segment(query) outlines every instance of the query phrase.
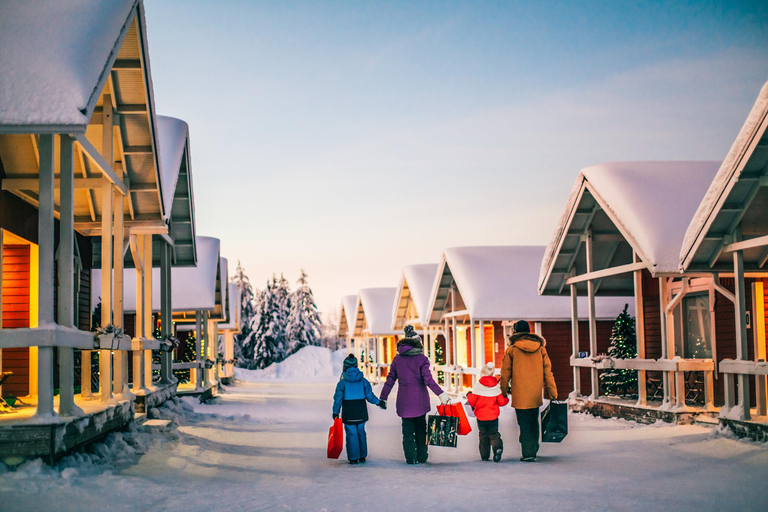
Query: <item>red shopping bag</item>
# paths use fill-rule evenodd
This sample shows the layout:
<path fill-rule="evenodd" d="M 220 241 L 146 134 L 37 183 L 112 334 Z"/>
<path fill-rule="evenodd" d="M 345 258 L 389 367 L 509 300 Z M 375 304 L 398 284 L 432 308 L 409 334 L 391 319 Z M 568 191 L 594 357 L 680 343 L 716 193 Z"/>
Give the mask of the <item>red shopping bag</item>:
<path fill-rule="evenodd" d="M 341 418 L 335 418 L 333 425 L 329 430 L 327 450 L 327 458 L 334 459 L 338 459 L 343 449 L 343 426 Z"/>
<path fill-rule="evenodd" d="M 455 403 L 451 404 L 438 406 L 438 412 L 440 415 L 457 417 L 459 420 L 459 424 L 458 435 L 467 435 L 472 431 L 471 426 L 461 403 Z"/>

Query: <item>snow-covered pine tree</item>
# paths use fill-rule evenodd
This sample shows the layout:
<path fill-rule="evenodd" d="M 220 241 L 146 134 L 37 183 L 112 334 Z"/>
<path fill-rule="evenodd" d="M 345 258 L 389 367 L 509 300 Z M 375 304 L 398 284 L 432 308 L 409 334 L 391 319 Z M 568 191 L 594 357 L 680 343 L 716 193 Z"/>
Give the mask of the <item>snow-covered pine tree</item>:
<path fill-rule="evenodd" d="M 281 319 L 279 298 L 276 292 L 279 286 L 276 278 L 275 276 L 268 282 L 266 288 L 258 295 L 255 306 L 255 313 L 252 323 L 254 342 L 254 350 L 251 368 L 261 369 L 281 360 L 278 355 L 280 351 L 281 339 L 284 329 L 284 324 Z"/>
<path fill-rule="evenodd" d="M 637 357 L 637 346 L 635 326 L 635 319 L 628 314 L 628 304 L 617 318 L 610 337 L 611 345 L 608 351 L 609 357 L 620 359 L 629 359 Z M 626 369 L 608 369 L 600 377 L 603 394 L 625 396 L 634 393 L 637 388 L 638 375 L 636 370 Z"/>
<path fill-rule="evenodd" d="M 281 361 L 291 354 L 288 349 L 288 341 L 286 335 L 286 330 L 291 308 L 291 299 L 290 284 L 281 272 L 281 278 L 278 281 L 273 275 L 273 287 L 277 309 L 276 314 L 276 324 L 279 330 L 276 337 L 275 352 L 274 356 L 276 361 Z"/>
<path fill-rule="evenodd" d="M 288 356 L 306 346 L 320 344 L 320 334 L 322 323 L 311 289 L 308 284 L 307 275 L 302 268 L 300 277 L 297 282 L 298 287 L 291 297 L 291 305 L 286 330 L 286 338 L 288 345 Z"/>
<path fill-rule="evenodd" d="M 241 332 L 234 339 L 234 355 L 238 366 L 243 367 L 250 368 L 253 364 L 255 341 L 253 329 L 253 321 L 255 314 L 255 292 L 239 260 L 232 280 L 237 286 L 240 293 L 240 306 Z"/>

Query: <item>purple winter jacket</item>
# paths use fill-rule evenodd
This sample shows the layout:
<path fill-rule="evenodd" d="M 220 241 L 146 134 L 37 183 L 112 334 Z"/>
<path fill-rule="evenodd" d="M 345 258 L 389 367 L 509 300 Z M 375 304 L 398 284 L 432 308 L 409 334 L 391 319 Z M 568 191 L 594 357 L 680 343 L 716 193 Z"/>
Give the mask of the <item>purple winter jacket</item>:
<path fill-rule="evenodd" d="M 380 395 L 380 400 L 386 400 L 391 392 L 396 380 L 399 384 L 396 405 L 396 414 L 402 418 L 409 418 L 422 416 L 428 413 L 431 408 L 427 386 L 438 396 L 444 392 L 433 379 L 429 369 L 429 359 L 421 353 L 413 353 L 420 349 L 417 343 L 415 347 L 404 340 L 398 343 L 397 353 L 390 366 L 386 381 Z"/>

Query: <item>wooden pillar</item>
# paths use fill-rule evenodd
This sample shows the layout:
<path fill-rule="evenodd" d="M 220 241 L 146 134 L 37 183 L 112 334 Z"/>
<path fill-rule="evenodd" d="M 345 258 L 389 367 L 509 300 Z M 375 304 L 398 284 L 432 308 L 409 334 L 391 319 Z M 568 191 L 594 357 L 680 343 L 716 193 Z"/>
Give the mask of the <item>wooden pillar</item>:
<path fill-rule="evenodd" d="M 766 341 L 764 293 L 764 285 L 762 281 L 753 283 L 752 297 L 753 299 L 753 325 L 754 359 L 759 362 L 766 360 Z M 766 416 L 768 407 L 767 384 L 765 375 L 755 375 L 756 385 L 756 416 Z"/>
<path fill-rule="evenodd" d="M 144 315 L 143 315 L 145 339 L 154 339 L 153 311 L 152 304 L 152 267 L 153 263 L 152 248 L 152 234 L 143 235 L 144 240 L 143 249 L 143 259 L 144 267 L 143 280 L 144 290 L 143 294 L 144 300 L 143 304 L 144 310 Z M 143 350 L 144 366 L 144 388 L 148 389 L 152 388 L 152 350 Z"/>
<path fill-rule="evenodd" d="M 113 287 L 113 322 L 116 327 L 124 328 L 123 284 L 124 274 L 123 270 L 124 254 L 124 236 L 123 197 L 117 189 L 113 187 Z M 126 351 L 116 350 L 112 353 L 113 363 L 113 388 L 116 395 L 123 397 L 127 381 L 127 375 L 124 374 L 125 366 Z"/>
<path fill-rule="evenodd" d="M 642 283 L 642 271 L 638 270 L 633 273 L 634 280 L 635 316 L 636 321 L 635 325 L 637 345 L 637 357 L 643 360 L 646 356 L 646 344 L 644 328 L 643 290 Z M 643 407 L 647 405 L 647 382 L 645 369 L 638 371 L 638 399 L 637 406 Z M 633 252 L 633 261 L 636 263 L 640 261 L 637 255 Z"/>
<path fill-rule="evenodd" d="M 579 350 L 578 297 L 576 284 L 570 284 L 571 308 L 571 321 L 572 351 L 572 358 L 575 359 L 579 357 Z M 573 376 L 573 390 L 570 397 L 577 397 L 581 396 L 581 368 L 578 366 L 572 366 Z"/>
<path fill-rule="evenodd" d="M 472 364 L 474 368 L 479 370 L 482 366 L 479 361 L 477 357 L 478 350 L 477 349 L 477 338 L 475 330 L 475 324 L 474 320 L 470 317 L 470 323 L 469 327 L 470 331 L 470 344 Z M 478 373 L 474 373 L 472 377 L 473 386 L 477 383 L 478 377 Z"/>
<path fill-rule="evenodd" d="M 196 380 L 195 384 L 198 389 L 202 388 L 203 380 L 203 372 L 204 368 L 202 364 L 202 337 L 204 336 L 203 329 L 203 315 L 202 311 L 197 311 L 196 314 L 196 348 L 195 346 L 196 362 L 198 365 L 196 373 Z"/>
<path fill-rule="evenodd" d="M 587 283 L 588 293 L 589 336 L 590 356 L 594 358 L 597 354 L 597 333 L 595 303 L 595 287 L 594 280 L 590 279 Z M 593 241 L 591 228 L 589 228 L 585 236 L 587 274 L 594 271 L 593 251 L 592 242 Z M 594 368 L 590 368 L 591 380 L 591 393 L 590 398 L 595 399 L 600 396 L 598 370 Z"/>
<path fill-rule="evenodd" d="M 39 278 L 38 303 L 38 324 L 42 326 L 54 323 L 54 161 L 54 134 L 42 134 L 39 140 L 39 215 L 38 226 L 39 260 L 38 264 Z M 42 347 L 38 348 L 37 373 L 37 385 L 38 401 L 36 416 L 43 417 L 50 417 L 55 415 L 53 407 L 54 393 L 53 370 L 54 356 L 53 347 Z"/>
<path fill-rule="evenodd" d="M 113 323 L 112 313 L 113 309 L 112 269 L 113 221 L 113 186 L 107 179 L 103 177 L 102 192 L 102 214 L 101 225 L 102 229 L 101 242 L 101 267 L 102 272 L 101 295 L 102 304 L 101 317 L 101 326 L 105 327 Z M 113 155 L 114 142 L 113 117 L 111 95 L 104 95 L 103 101 L 102 146 L 102 155 L 107 164 L 112 166 L 114 162 Z M 109 402 L 112 398 L 112 363 L 110 350 L 99 350 L 99 382 L 101 402 Z"/>
<path fill-rule="evenodd" d="M 60 235 L 58 265 L 58 324 L 68 327 L 75 327 L 75 308 L 74 263 L 75 234 L 74 229 L 74 140 L 68 135 L 60 135 Z M 60 393 L 59 414 L 65 416 L 82 415 L 83 411 L 74 404 L 74 356 L 73 349 L 68 347 L 59 347 L 58 351 L 59 355 L 59 385 Z"/>
<path fill-rule="evenodd" d="M 669 344 L 669 329 L 666 312 L 669 301 L 668 282 L 667 278 L 661 277 L 659 279 L 660 308 L 661 346 L 661 353 L 662 359 L 670 359 Z M 665 371 L 662 375 L 663 395 L 663 405 L 667 406 L 674 401 L 674 372 Z"/>
<path fill-rule="evenodd" d="M 136 296 L 135 337 L 141 339 L 146 338 L 145 329 L 146 324 L 144 318 L 146 312 L 144 306 L 145 301 L 144 274 L 147 270 L 144 258 L 144 235 L 131 235 L 132 250 L 136 271 Z M 133 373 L 132 378 L 133 388 L 135 392 L 144 392 L 144 374 L 146 370 L 144 366 L 144 358 L 141 350 L 132 350 Z"/>
<path fill-rule="evenodd" d="M 733 251 L 734 273 L 735 289 L 734 293 L 735 299 L 735 315 L 737 360 L 746 361 L 748 354 L 748 344 L 746 322 L 746 300 L 744 274 L 743 252 L 741 250 Z M 742 409 L 738 419 L 747 420 L 751 419 L 750 403 L 749 376 L 745 374 L 738 374 L 737 378 L 738 386 L 738 399 L 737 403 Z M 738 240 L 742 237 L 737 236 Z"/>
<path fill-rule="evenodd" d="M 167 243 L 161 243 L 160 280 L 161 310 L 161 335 L 164 339 L 173 334 L 172 317 L 172 295 L 171 246 Z M 170 384 L 176 381 L 172 373 L 172 352 L 161 351 L 160 355 L 161 359 L 160 379 L 160 383 L 165 385 Z"/>
<path fill-rule="evenodd" d="M 210 313 L 207 311 L 202 312 L 202 323 L 203 335 L 201 341 L 201 360 L 203 371 L 203 384 L 208 385 L 210 381 L 208 372 L 205 368 L 206 359 L 208 359 L 207 355 L 210 342 L 209 321 L 209 317 Z"/>

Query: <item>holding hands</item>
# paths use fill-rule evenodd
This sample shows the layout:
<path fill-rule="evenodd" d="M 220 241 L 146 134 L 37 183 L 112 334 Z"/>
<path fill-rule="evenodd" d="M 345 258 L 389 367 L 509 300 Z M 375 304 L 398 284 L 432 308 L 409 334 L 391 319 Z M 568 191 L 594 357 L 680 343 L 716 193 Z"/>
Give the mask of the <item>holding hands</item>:
<path fill-rule="evenodd" d="M 378 404 L 378 408 L 379 406 L 382 410 L 386 410 L 387 406 L 387 402 L 384 400 L 380 400 Z"/>

